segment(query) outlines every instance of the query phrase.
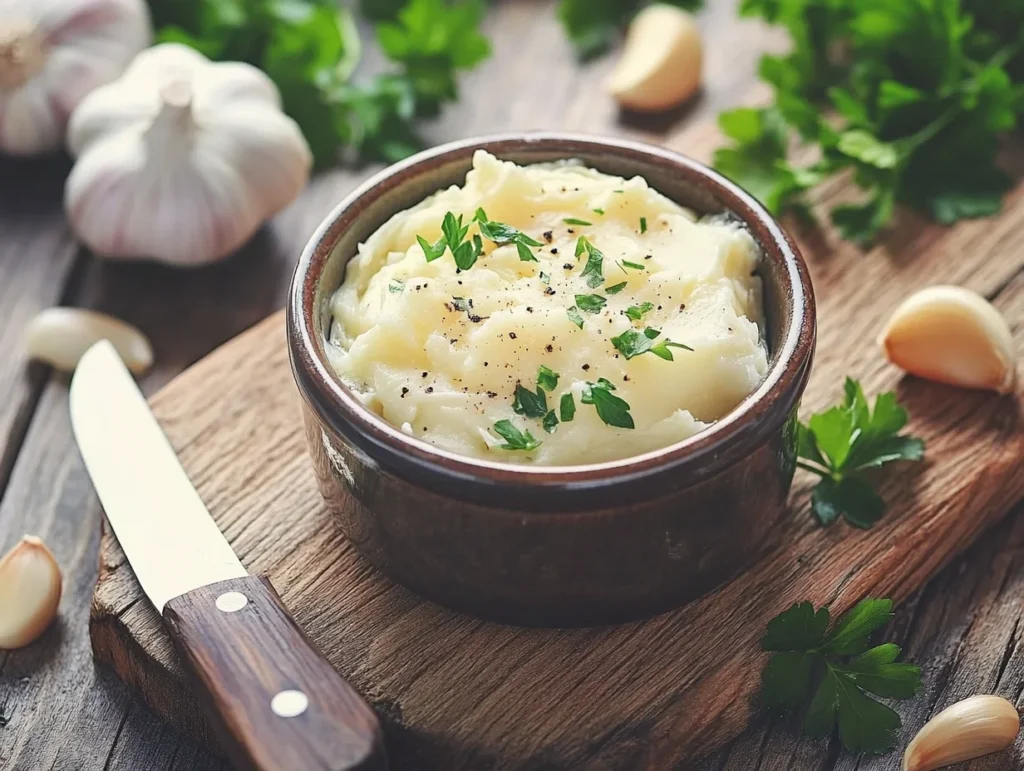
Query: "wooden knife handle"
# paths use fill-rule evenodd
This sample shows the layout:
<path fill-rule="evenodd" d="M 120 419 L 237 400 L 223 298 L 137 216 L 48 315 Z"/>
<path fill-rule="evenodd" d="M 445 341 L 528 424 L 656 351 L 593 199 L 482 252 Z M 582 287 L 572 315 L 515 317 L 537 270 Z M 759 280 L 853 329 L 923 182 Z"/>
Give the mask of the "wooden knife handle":
<path fill-rule="evenodd" d="M 163 612 L 173 641 L 235 768 L 251 771 L 386 771 L 387 763 L 381 728 L 375 713 L 353 688 L 340 676 L 295 623 L 268 579 L 251 576 L 214 583 L 168 601 Z"/>

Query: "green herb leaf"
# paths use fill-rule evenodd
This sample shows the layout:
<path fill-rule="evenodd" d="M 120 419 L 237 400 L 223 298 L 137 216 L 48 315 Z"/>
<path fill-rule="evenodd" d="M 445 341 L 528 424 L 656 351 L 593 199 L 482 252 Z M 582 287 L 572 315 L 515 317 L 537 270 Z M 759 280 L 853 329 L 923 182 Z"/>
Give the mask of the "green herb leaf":
<path fill-rule="evenodd" d="M 564 218 L 563 221 L 565 224 L 577 226 L 590 226 L 593 224 L 591 222 L 576 218 Z"/>
<path fill-rule="evenodd" d="M 581 275 L 585 278 L 588 286 L 595 288 L 604 282 L 603 269 L 603 262 L 604 256 L 587 238 L 581 237 L 577 241 L 576 254 L 577 258 L 585 252 L 589 255 L 583 271 Z"/>
<path fill-rule="evenodd" d="M 551 276 L 542 270 L 539 274 L 539 277 L 542 283 L 546 285 L 550 285 L 551 281 Z"/>
<path fill-rule="evenodd" d="M 627 282 L 622 282 L 605 288 L 606 293 L 612 295 L 616 294 L 620 292 L 627 286 Z"/>
<path fill-rule="evenodd" d="M 584 327 L 584 319 L 579 310 L 576 306 L 572 306 L 567 309 L 567 315 L 569 319 L 581 329 Z"/>
<path fill-rule="evenodd" d="M 815 612 L 809 601 L 794 605 L 771 621 L 762 640 L 762 648 L 773 652 L 762 674 L 762 700 L 768 708 L 797 709 L 813 693 L 803 723 L 804 732 L 820 739 L 831 734 L 838 723 L 840 740 L 849 751 L 886 752 L 894 746 L 901 722 L 896 712 L 868 696 L 869 692 L 885 698 L 901 699 L 912 698 L 921 687 L 920 667 L 895 661 L 901 650 L 890 642 L 870 649 L 869 636 L 892 618 L 892 602 L 886 599 L 864 599 L 840 619 L 828 633 L 829 614 L 825 607 Z"/>
<path fill-rule="evenodd" d="M 405 281 L 401 279 L 392 279 L 389 283 L 388 289 L 390 293 L 400 293 L 404 290 L 405 286 Z"/>
<path fill-rule="evenodd" d="M 608 425 L 629 429 L 635 428 L 633 419 L 629 412 L 630 408 L 629 404 L 619 397 L 611 393 L 616 387 L 607 380 L 602 378 L 595 383 L 587 383 L 582 398 L 583 404 L 593 404 L 600 419 Z"/>
<path fill-rule="evenodd" d="M 528 262 L 531 261 L 536 262 L 538 261 L 536 257 L 531 251 L 528 245 L 525 244 L 517 240 L 516 245 L 520 261 Z"/>
<path fill-rule="evenodd" d="M 460 214 L 457 219 L 454 214 L 449 211 L 444 215 L 441 227 L 445 242 L 449 248 L 454 253 L 457 248 L 461 245 L 468 232 L 468 226 L 462 226 L 463 217 Z"/>
<path fill-rule="evenodd" d="M 686 345 L 668 340 L 663 340 L 655 344 L 655 340 L 661 333 L 657 330 L 647 327 L 642 334 L 634 329 L 629 329 L 610 340 L 616 348 L 627 360 L 649 351 L 662 358 L 672 362 L 673 356 L 669 347 L 674 347 L 692 351 L 693 349 Z"/>
<path fill-rule="evenodd" d="M 642 234 L 647 232 L 648 226 L 646 217 L 640 217 L 640 233 Z"/>
<path fill-rule="evenodd" d="M 604 215 L 606 211 L 602 208 L 593 208 L 592 211 L 600 215 Z"/>
<path fill-rule="evenodd" d="M 542 365 L 539 368 L 537 379 L 538 386 L 550 392 L 556 388 L 559 379 L 559 375 L 546 366 Z"/>
<path fill-rule="evenodd" d="M 548 410 L 545 391 L 541 387 L 535 392 L 528 390 L 521 384 L 517 384 L 515 388 L 513 406 L 513 410 L 516 414 L 523 415 L 529 418 L 542 418 Z"/>
<path fill-rule="evenodd" d="M 566 393 L 561 396 L 559 409 L 560 417 L 562 422 L 569 422 L 573 420 L 575 413 L 575 402 L 572 393 Z"/>
<path fill-rule="evenodd" d="M 842 516 L 855 527 L 870 528 L 885 512 L 885 503 L 862 473 L 898 460 L 920 461 L 924 456 L 924 444 L 919 438 L 900 434 L 907 421 L 906 411 L 898 404 L 894 394 L 886 393 L 876 398 L 872 410 L 859 383 L 847 377 L 842 403 L 812 417 L 798 428 L 798 452 L 802 467 L 823 478 L 813 490 L 811 500 L 812 510 L 824 526 L 830 524 Z"/>
<path fill-rule="evenodd" d="M 440 239 L 432 245 L 421 236 L 417 235 L 416 237 L 419 244 L 425 255 L 426 262 L 431 262 L 443 256 L 446 248 L 446 242 L 444 238 Z"/>
<path fill-rule="evenodd" d="M 554 433 L 559 422 L 558 418 L 554 411 L 549 411 L 544 417 L 542 423 L 543 429 L 548 433 Z"/>
<path fill-rule="evenodd" d="M 461 297 L 452 297 L 452 306 L 458 311 L 463 312 L 469 312 L 471 308 L 471 302 Z"/>
<path fill-rule="evenodd" d="M 644 315 L 654 309 L 655 306 L 650 302 L 644 302 L 637 306 L 631 306 L 626 309 L 625 315 L 632 320 L 636 321 L 641 320 Z"/>
<path fill-rule="evenodd" d="M 595 314 L 605 307 L 607 302 L 605 298 L 596 294 L 588 295 L 575 295 L 576 305 L 580 310 L 588 313 Z"/>
<path fill-rule="evenodd" d="M 508 419 L 503 419 L 496 422 L 493 427 L 494 431 L 505 440 L 504 444 L 500 445 L 501 449 L 516 451 L 530 451 L 535 449 L 541 445 L 541 442 L 535 439 L 529 431 L 522 432 L 517 428 Z"/>
<path fill-rule="evenodd" d="M 627 268 L 631 268 L 637 270 L 646 270 L 645 266 L 641 264 L 629 261 L 623 260 L 621 265 Z"/>

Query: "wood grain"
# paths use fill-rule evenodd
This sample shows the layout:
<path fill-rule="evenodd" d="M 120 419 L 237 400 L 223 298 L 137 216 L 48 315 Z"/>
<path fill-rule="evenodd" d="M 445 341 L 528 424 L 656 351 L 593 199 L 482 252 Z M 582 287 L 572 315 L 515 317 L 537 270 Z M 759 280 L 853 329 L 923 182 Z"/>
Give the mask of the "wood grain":
<path fill-rule="evenodd" d="M 748 573 L 700 601 L 647 622 L 613 628 L 566 631 L 523 630 L 484 624 L 423 602 L 383 579 L 352 553 L 319 503 L 305 455 L 279 318 L 270 319 L 175 380 L 154 399 L 154 407 L 219 524 L 248 569 L 270 575 L 299 621 L 341 672 L 366 694 L 390 724 L 398 756 L 420 769 L 532 768 L 665 769 L 712 750 L 744 729 L 752 717 L 762 658 L 756 642 L 768 619 L 796 600 L 809 599 L 842 610 L 867 593 L 903 599 L 1024 496 L 1022 398 L 966 392 L 899 376 L 877 353 L 873 339 L 888 314 L 911 289 L 928 283 L 955 282 L 998 297 L 1002 311 L 1015 323 L 1018 343 L 1024 338 L 1024 287 L 1012 236 L 1024 219 L 1024 194 L 1017 192 L 1000 218 L 946 229 L 914 222 L 913 237 L 888 243 L 863 256 L 828 233 L 800 233 L 820 303 L 819 354 L 804 405 L 813 410 L 835 401 L 846 373 L 862 379 L 869 393 L 894 387 L 913 416 L 912 429 L 928 443 L 928 461 L 920 467 L 904 466 L 881 477 L 891 513 L 871 531 L 818 527 L 806 512 L 806 485 L 800 485 L 782 536 L 783 547 Z M 103 555 L 115 567 L 102 570 L 92 622 L 97 655 L 142 692 L 155 711 L 188 728 L 193 711 L 161 629 L 109 538 Z M 680 141 L 690 148 L 713 146 L 713 130 L 698 129 Z M 823 203 L 836 193 L 825 189 Z"/>
<path fill-rule="evenodd" d="M 0 768 L 9 771 L 225 771 L 224 763 L 154 715 L 93 660 L 85 625 L 95 576 L 101 514 L 69 433 L 65 379 L 24 363 L 20 345 L 23 326 L 36 310 L 58 300 L 114 312 L 143 327 L 156 346 L 158 368 L 142 383 L 147 392 L 282 304 L 297 247 L 332 204 L 374 169 L 323 173 L 298 201 L 239 255 L 223 265 L 188 273 L 134 265 L 108 265 L 78 252 L 64 223 L 60 201 L 67 160 L 39 162 L 0 162 L 0 387 L 0 551 L 28 531 L 43 534 L 64 568 L 65 592 L 59 624 L 28 650 L 0 654 Z M 781 40 L 758 23 L 736 20 L 735 0 L 714 0 L 699 17 L 707 44 L 705 89 L 696 102 L 651 124 L 618 115 L 599 87 L 612 59 L 577 68 L 555 22 L 549 0 L 508 0 L 495 3 L 487 25 L 496 56 L 465 80 L 464 100 L 425 132 L 430 141 L 442 141 L 496 130 L 560 128 L 625 135 L 689 149 L 679 127 L 709 118 L 749 94 L 759 54 Z M 937 710 L 972 692 L 1001 692 L 1019 704 L 1024 672 L 1024 507 L 900 607 L 888 637 L 906 644 L 908 657 L 925 665 L 926 697 L 899 705 L 910 732 Z M 814 742 L 801 737 L 794 722 L 761 717 L 740 739 L 700 764 L 700 771 L 762 771 L 827 770 L 899 771 L 899 753 L 862 759 L 841 753 L 837 742 Z M 1016 749 L 969 764 L 971 771 L 1000 771 L 1024 767 L 1024 749 Z M 889 252 L 896 260 L 913 261 L 911 228 L 905 222 Z M 1022 289 L 1016 284 L 996 292 L 992 280 L 977 284 L 999 299 Z M 288 572 L 289 582 L 319 584 L 317 576 Z M 298 542 L 284 530 L 283 560 Z M 1002 233 L 1008 250 L 1018 238 L 1011 232 Z M 950 249 L 946 257 L 954 264 L 961 255 Z M 860 260 L 854 249 L 841 259 Z"/>

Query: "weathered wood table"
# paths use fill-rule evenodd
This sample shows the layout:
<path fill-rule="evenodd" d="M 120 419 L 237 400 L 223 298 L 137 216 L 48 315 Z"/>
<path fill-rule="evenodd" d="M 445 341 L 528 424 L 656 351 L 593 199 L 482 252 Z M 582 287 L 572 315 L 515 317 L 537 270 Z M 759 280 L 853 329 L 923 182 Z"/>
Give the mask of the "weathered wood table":
<path fill-rule="evenodd" d="M 58 158 L 26 162 L 0 160 L 0 503 L 0 551 L 6 551 L 25 531 L 44 537 L 65 570 L 65 590 L 59 621 L 35 644 L 18 652 L 0 652 L 0 770 L 130 771 L 222 769 L 224 764 L 179 736 L 135 701 L 122 685 L 94 665 L 87 635 L 89 604 L 95 579 L 101 512 L 73 442 L 67 415 L 67 378 L 24 360 L 21 330 L 38 310 L 58 303 L 101 309 L 137 324 L 153 339 L 157 363 L 142 385 L 150 393 L 206 353 L 283 305 L 292 267 L 306 235 L 337 200 L 374 169 L 329 172 L 318 177 L 304 196 L 239 254 L 223 264 L 187 273 L 149 265 L 104 264 L 75 245 L 61 210 L 62 186 L 70 161 Z M 463 101 L 426 132 L 436 142 L 499 130 L 554 128 L 621 134 L 669 144 L 690 124 L 711 119 L 720 109 L 756 96 L 754 71 L 761 51 L 779 45 L 779 37 L 759 25 L 736 21 L 734 0 L 715 2 L 700 16 L 707 43 L 706 89 L 692 106 L 652 122 L 623 122 L 599 86 L 611 60 L 580 67 L 575 63 L 548 1 L 497 3 L 486 26 L 496 49 L 488 63 L 464 80 Z M 899 705 L 909 733 L 917 729 L 935 710 L 974 692 L 998 692 L 1021 704 L 1024 675 L 1024 518 L 1020 507 L 900 609 L 890 634 L 924 670 L 925 687 L 917 699 Z M 705 771 L 772 769 L 899 769 L 899 754 L 859 759 L 841 751 L 837 741 L 816 742 L 800 737 L 796 723 L 765 717 L 735 743 L 692 767 Z M 970 769 L 1021 769 L 1024 748 L 1015 749 L 970 764 Z M 1020 287 L 1020 274 L 999 291 Z"/>

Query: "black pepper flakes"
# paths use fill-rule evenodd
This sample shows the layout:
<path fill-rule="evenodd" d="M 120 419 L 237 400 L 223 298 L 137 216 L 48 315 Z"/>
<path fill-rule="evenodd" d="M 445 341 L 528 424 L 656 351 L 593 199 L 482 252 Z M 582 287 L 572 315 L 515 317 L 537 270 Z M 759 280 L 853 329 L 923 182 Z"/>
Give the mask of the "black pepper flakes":
<path fill-rule="evenodd" d="M 545 346 L 545 350 L 549 353 L 553 352 L 553 345 L 549 344 Z"/>
<path fill-rule="evenodd" d="M 575 232 L 573 228 L 568 228 L 567 231 L 569 235 L 574 234 L 574 232 Z"/>
<path fill-rule="evenodd" d="M 572 270 L 575 266 L 571 263 L 566 263 L 561 267 L 566 270 Z"/>
<path fill-rule="evenodd" d="M 433 389 L 434 390 L 432 386 L 428 386 L 425 390 L 425 393 L 429 394 L 433 393 Z"/>
<path fill-rule="evenodd" d="M 513 340 L 517 339 L 517 337 L 516 333 L 512 332 L 509 332 L 509 338 Z"/>
<path fill-rule="evenodd" d="M 550 231 L 545 231 L 543 234 L 543 238 L 549 243 L 553 242 L 553 231 L 548 230 Z"/>
<path fill-rule="evenodd" d="M 422 378 L 427 378 L 428 376 L 428 372 L 424 371 L 421 375 Z"/>
<path fill-rule="evenodd" d="M 401 392 L 401 398 L 403 398 L 407 395 L 409 391 L 409 387 L 402 387 Z"/>
<path fill-rule="evenodd" d="M 544 290 L 544 294 L 547 295 L 552 296 L 556 294 L 556 292 L 553 288 L 549 287 L 548 287 Z"/>
<path fill-rule="evenodd" d="M 630 380 L 629 376 L 625 374 L 623 378 L 624 382 L 629 382 Z"/>
<path fill-rule="evenodd" d="M 590 369 L 590 365 L 588 364 L 585 364 L 581 366 L 584 371 L 588 371 Z"/>
<path fill-rule="evenodd" d="M 487 391 L 489 392 L 486 392 L 488 397 L 491 398 L 495 398 L 499 395 L 497 393 L 492 391 Z"/>
<path fill-rule="evenodd" d="M 553 254 L 557 255 L 558 253 L 558 248 L 556 247 L 552 247 L 550 250 L 551 254 Z"/>

